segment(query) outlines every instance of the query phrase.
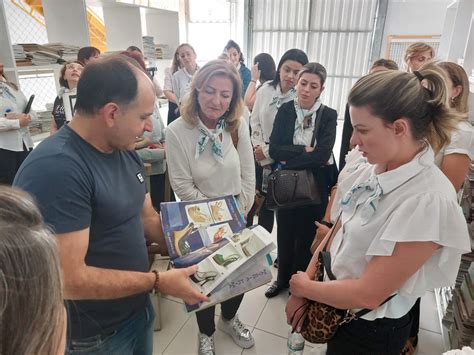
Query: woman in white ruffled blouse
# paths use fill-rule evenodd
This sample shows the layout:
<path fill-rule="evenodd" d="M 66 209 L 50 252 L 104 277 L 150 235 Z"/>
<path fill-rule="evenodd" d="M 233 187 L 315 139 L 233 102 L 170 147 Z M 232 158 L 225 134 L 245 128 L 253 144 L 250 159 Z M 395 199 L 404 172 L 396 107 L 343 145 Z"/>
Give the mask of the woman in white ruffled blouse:
<path fill-rule="evenodd" d="M 416 300 L 428 290 L 453 284 L 459 268 L 461 254 L 470 251 L 470 242 L 465 221 L 452 184 L 434 163 L 434 153 L 448 142 L 451 132 L 462 119 L 461 115 L 449 109 L 447 80 L 442 70 L 434 64 L 427 64 L 417 73 L 387 71 L 368 75 L 357 82 L 349 96 L 351 119 L 354 129 L 352 144 L 357 145 L 367 161 L 351 167 L 353 179 L 346 179 L 340 183 L 342 213 L 333 239 L 329 241 L 328 248 L 332 256 L 331 268 L 337 280 L 320 282 L 314 281 L 316 259 L 322 247 L 317 249 L 306 271 L 294 275 L 290 282 L 292 294 L 286 308 L 288 322 L 298 330 L 301 326 L 298 308 L 309 298 L 342 309 L 368 309 L 373 310 L 358 319 L 340 326 L 335 335 L 328 343 L 327 354 L 399 354 L 408 339 L 412 321 L 409 312 Z M 381 305 L 391 294 L 396 296 Z"/>

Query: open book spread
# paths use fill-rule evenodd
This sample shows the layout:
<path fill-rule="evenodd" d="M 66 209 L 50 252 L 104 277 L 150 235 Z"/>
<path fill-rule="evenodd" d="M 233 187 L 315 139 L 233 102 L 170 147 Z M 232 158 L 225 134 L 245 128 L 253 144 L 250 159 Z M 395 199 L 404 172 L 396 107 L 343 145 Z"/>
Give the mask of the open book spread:
<path fill-rule="evenodd" d="M 190 277 L 193 284 L 199 291 L 209 296 L 211 301 L 196 305 L 186 305 L 188 312 L 202 309 L 253 289 L 270 281 L 272 276 L 266 260 L 266 255 L 276 248 L 269 233 L 261 226 L 245 227 L 245 222 L 238 208 L 237 202 L 233 196 L 224 197 L 204 200 L 161 203 L 162 224 L 169 254 L 173 266 L 179 268 L 197 264 L 199 270 Z"/>

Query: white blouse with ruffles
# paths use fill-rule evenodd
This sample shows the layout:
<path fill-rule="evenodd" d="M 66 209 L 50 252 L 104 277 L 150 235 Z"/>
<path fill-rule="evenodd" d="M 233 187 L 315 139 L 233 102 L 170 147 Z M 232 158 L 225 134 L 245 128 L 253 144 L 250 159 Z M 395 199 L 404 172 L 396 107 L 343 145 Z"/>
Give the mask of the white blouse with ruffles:
<path fill-rule="evenodd" d="M 417 298 L 423 296 L 425 291 L 440 287 L 453 285 L 459 268 L 461 255 L 471 250 L 470 241 L 465 220 L 462 211 L 457 202 L 455 190 L 450 182 L 434 163 L 434 152 L 428 147 L 410 162 L 388 172 L 378 173 L 375 166 L 356 158 L 357 164 L 353 164 L 350 177 L 342 180 L 338 185 L 342 198 L 341 203 L 343 212 L 341 218 L 343 225 L 334 238 L 330 250 L 332 257 L 332 271 L 338 280 L 357 279 L 363 274 L 373 256 L 391 256 L 397 242 L 408 242 L 431 241 L 441 246 L 423 266 L 398 289 L 393 292 L 397 295 L 382 306 L 362 317 L 367 320 L 372 320 L 385 317 L 392 318 L 400 318 L 410 310 Z"/>

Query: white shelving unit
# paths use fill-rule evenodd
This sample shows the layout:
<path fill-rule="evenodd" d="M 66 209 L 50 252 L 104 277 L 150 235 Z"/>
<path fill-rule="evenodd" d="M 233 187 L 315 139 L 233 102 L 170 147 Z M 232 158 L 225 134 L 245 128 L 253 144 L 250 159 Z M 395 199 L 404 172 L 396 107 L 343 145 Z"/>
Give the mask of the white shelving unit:
<path fill-rule="evenodd" d="M 445 313 L 447 307 L 449 302 L 445 297 L 446 288 L 442 289 L 435 289 L 434 291 L 437 307 L 441 333 L 442 337 L 443 345 L 444 350 L 447 351 L 451 349 L 451 346 L 449 337 L 448 330 L 444 324 L 443 325 L 443 320 Z"/>

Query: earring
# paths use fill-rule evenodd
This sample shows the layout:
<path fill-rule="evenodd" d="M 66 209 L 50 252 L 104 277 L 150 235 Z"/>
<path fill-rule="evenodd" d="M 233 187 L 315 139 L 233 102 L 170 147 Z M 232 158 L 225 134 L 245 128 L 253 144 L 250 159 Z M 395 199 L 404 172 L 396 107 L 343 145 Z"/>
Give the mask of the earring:
<path fill-rule="evenodd" d="M 451 103 L 453 103 L 454 104 L 456 97 L 451 97 L 450 99 Z"/>

